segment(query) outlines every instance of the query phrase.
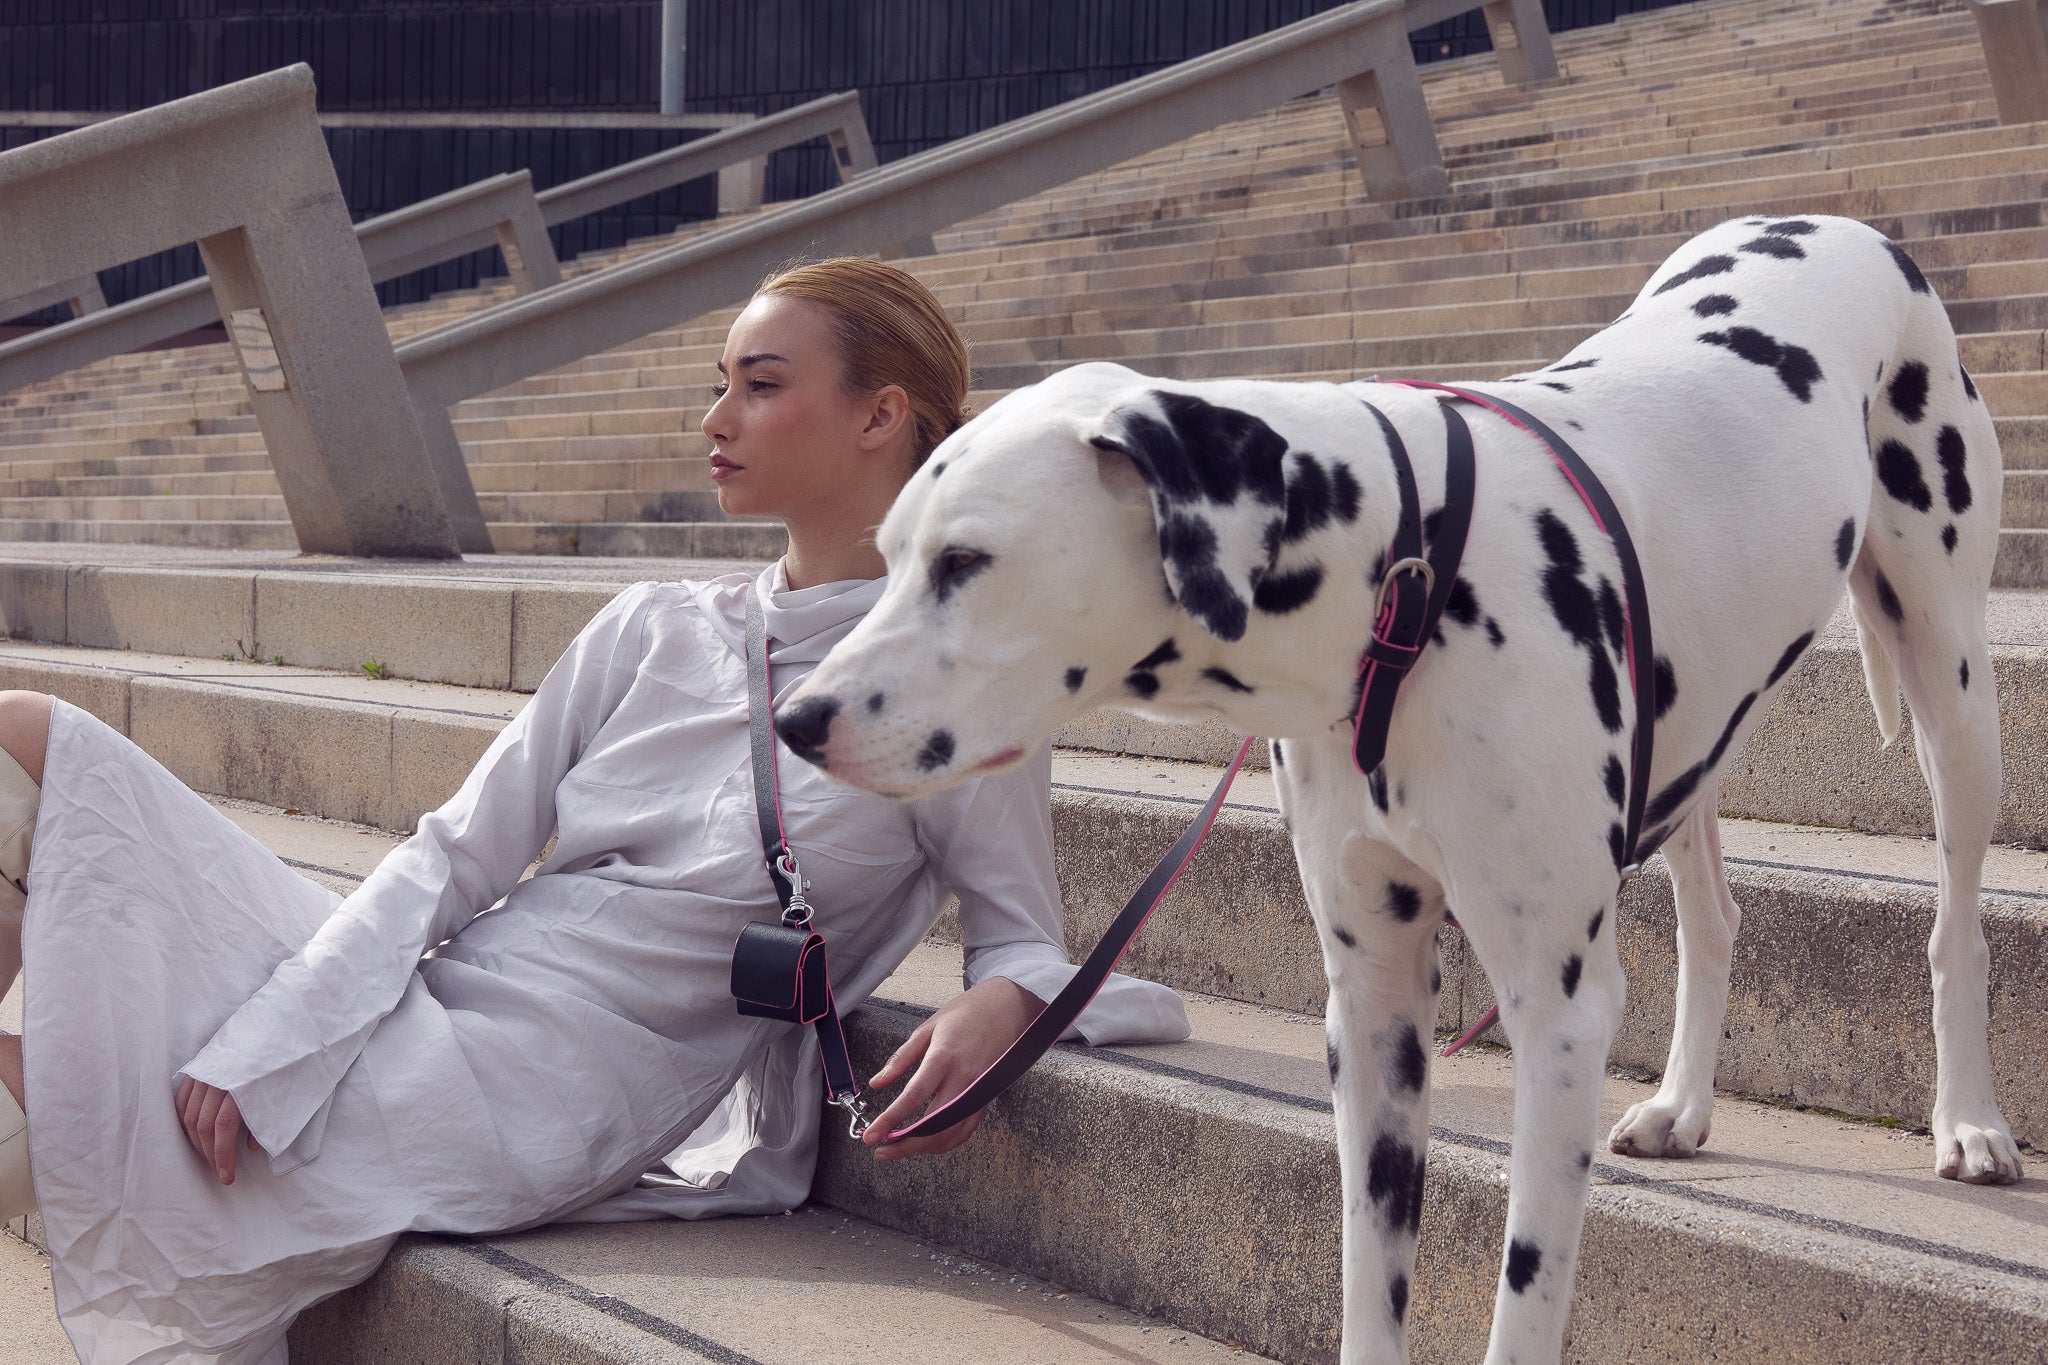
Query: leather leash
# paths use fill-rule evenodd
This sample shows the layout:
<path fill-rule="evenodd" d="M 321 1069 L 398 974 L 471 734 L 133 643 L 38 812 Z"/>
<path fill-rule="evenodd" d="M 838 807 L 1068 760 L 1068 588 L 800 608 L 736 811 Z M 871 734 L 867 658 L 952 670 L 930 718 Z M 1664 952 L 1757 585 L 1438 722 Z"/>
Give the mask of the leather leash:
<path fill-rule="evenodd" d="M 820 1043 L 827 1102 L 847 1110 L 851 1137 L 860 1138 L 871 1120 L 870 1105 L 856 1078 L 831 988 L 825 941 L 812 927 L 813 911 L 805 896 L 810 884 L 805 881 L 783 826 L 780 806 L 765 616 L 755 590 L 750 585 L 746 595 L 749 724 L 755 804 L 768 872 L 784 911 L 779 923 L 753 922 L 744 926 L 734 947 L 730 986 L 740 1014 L 813 1025 Z"/>

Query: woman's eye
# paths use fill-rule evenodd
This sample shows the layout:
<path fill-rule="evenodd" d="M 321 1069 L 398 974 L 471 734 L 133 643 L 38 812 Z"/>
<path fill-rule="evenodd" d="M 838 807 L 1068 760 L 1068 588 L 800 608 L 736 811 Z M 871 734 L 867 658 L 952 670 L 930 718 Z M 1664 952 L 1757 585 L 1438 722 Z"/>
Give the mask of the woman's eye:
<path fill-rule="evenodd" d="M 749 381 L 749 391 L 756 393 L 765 393 L 771 391 L 777 387 L 772 381 L 758 380 Z"/>
<path fill-rule="evenodd" d="M 728 385 L 722 382 L 712 386 L 712 392 L 714 400 L 723 398 L 728 391 Z"/>

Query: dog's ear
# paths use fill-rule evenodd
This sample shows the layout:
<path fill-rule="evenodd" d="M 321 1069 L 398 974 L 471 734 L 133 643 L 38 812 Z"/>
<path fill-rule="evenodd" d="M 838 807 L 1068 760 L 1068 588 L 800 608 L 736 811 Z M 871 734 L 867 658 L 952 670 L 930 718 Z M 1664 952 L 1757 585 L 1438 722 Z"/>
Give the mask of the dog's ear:
<path fill-rule="evenodd" d="M 1150 496 L 1168 587 L 1181 607 L 1219 638 L 1232 642 L 1244 636 L 1255 587 L 1273 566 L 1285 504 L 1284 467 L 1288 443 L 1264 421 L 1249 413 L 1176 392 L 1154 389 L 1114 407 L 1088 439 L 1104 456 L 1103 480 L 1113 493 L 1130 486 L 1132 473 Z"/>

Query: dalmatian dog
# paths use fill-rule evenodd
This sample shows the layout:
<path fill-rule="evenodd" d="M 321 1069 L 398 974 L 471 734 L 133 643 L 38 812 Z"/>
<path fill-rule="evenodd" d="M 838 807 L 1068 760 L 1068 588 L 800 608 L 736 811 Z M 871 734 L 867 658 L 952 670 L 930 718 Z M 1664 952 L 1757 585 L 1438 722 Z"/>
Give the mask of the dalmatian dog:
<path fill-rule="evenodd" d="M 1365 403 L 1384 412 L 1408 448 L 1425 512 L 1444 501 L 1447 436 L 1440 395 L 1390 384 L 1153 380 L 1112 364 L 1083 364 L 1005 398 L 950 437 L 906 488 L 878 531 L 890 578 L 879 604 L 777 712 L 791 749 L 855 786 L 909 797 L 1015 762 L 1081 712 L 1106 705 L 1265 735 L 1329 976 L 1328 1033 L 1344 1197 L 1344 1360 L 1406 1361 L 1405 1317 L 1422 1201 L 1438 926 L 1452 910 L 1495 988 L 1516 1065 L 1511 1190 L 1488 1362 L 1558 1360 L 1566 1327 L 1608 1051 L 1625 998 L 1614 927 L 1633 714 L 1614 547 L 1538 443 L 1496 415 L 1465 405 L 1479 469 L 1469 539 L 1443 621 L 1399 695 L 1382 767 L 1363 777 L 1350 752 L 1360 661 L 1400 507 L 1388 441 Z M 1940 832 L 1939 910 L 1931 944 L 1939 1070 L 1933 1125 L 1939 1175 L 1982 1184 L 2016 1181 L 2022 1162 L 1994 1098 L 1987 1043 L 1987 957 L 1977 893 L 2001 791 L 1999 724 L 1983 616 L 2000 522 L 2001 469 L 1992 420 L 1962 364 L 1943 306 L 1906 253 L 1870 227 L 1845 219 L 1748 217 L 1701 234 L 1658 269 L 1622 318 L 1543 371 L 1471 388 L 1519 404 L 1573 445 L 1608 488 L 1639 551 L 1658 650 L 1655 750 L 1640 849 L 1664 851 L 1676 893 L 1682 965 L 1675 1036 L 1661 1089 L 1625 1114 L 1607 1144 L 1638 1157 L 1690 1157 L 1707 1139 L 1737 921 L 1716 838 L 1717 781 L 1848 589 L 1882 736 L 1896 737 L 1904 688 Z"/>

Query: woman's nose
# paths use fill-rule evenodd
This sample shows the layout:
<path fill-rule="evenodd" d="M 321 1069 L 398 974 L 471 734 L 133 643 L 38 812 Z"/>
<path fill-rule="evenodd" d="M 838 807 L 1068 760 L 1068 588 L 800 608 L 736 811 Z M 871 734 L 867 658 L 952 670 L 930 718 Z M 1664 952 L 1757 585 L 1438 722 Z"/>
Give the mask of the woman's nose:
<path fill-rule="evenodd" d="M 722 395 L 715 399 L 706 410 L 700 422 L 700 430 L 714 442 L 720 442 L 730 437 L 726 397 Z"/>

